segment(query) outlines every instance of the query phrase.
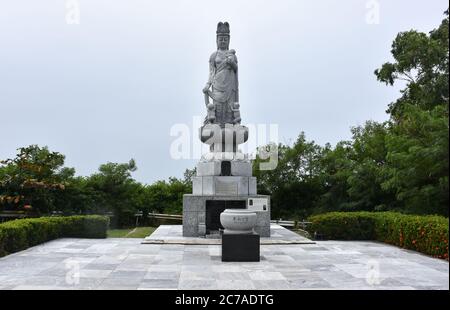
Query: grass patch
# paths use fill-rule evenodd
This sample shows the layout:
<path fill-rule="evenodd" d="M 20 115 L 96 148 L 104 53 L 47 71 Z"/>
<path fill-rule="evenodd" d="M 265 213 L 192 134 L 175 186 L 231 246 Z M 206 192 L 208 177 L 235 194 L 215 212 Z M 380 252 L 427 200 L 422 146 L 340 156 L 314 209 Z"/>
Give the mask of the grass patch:
<path fill-rule="evenodd" d="M 155 231 L 157 227 L 137 227 L 137 228 L 115 229 L 108 230 L 107 235 L 108 238 L 142 238 L 146 237 L 150 235 Z"/>

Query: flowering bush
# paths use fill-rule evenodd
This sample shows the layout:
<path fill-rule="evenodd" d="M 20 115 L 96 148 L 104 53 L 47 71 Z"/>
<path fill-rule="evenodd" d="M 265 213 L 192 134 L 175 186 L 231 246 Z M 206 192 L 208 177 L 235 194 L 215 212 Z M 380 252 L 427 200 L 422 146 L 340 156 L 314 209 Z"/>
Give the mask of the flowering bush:
<path fill-rule="evenodd" d="M 440 216 L 429 216 L 409 215 L 392 212 L 333 212 L 312 216 L 309 219 L 312 223 L 307 230 L 312 234 L 319 233 L 329 239 L 342 240 L 375 240 L 413 250 L 439 258 L 448 259 L 449 222 L 447 218 Z"/>

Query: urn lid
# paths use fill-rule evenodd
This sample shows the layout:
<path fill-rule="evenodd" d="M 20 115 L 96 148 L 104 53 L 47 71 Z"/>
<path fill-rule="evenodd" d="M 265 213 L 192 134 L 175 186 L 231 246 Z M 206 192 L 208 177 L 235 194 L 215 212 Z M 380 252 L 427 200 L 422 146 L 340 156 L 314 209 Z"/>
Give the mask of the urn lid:
<path fill-rule="evenodd" d="M 252 214 L 256 212 L 250 210 L 244 209 L 226 209 L 222 212 L 225 213 L 231 213 L 248 214 Z"/>

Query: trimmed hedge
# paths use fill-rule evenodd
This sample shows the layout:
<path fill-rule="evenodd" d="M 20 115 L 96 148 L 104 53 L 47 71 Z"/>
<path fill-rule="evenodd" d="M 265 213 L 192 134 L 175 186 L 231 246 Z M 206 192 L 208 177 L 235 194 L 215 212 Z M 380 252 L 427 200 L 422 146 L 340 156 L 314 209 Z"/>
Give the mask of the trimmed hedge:
<path fill-rule="evenodd" d="M 104 216 L 90 215 L 87 216 L 51 217 L 45 217 L 29 219 L 23 219 L 15 220 L 0 224 L 0 257 L 12 253 L 23 250 L 50 240 L 66 237 L 81 238 L 106 238 L 109 224 L 109 218 Z"/>
<path fill-rule="evenodd" d="M 308 219 L 313 223 L 308 227 L 308 231 L 312 234 L 317 233 L 324 235 L 327 239 L 342 240 L 375 240 L 398 246 L 407 249 L 413 250 L 439 258 L 448 259 L 449 222 L 447 218 L 440 216 L 429 216 L 409 215 L 392 212 L 333 212 L 312 216 Z"/>

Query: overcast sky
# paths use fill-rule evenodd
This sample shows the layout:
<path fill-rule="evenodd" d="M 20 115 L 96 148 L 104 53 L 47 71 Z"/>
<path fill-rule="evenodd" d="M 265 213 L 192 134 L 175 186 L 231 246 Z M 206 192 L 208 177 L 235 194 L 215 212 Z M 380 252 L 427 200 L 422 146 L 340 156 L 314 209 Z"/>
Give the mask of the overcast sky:
<path fill-rule="evenodd" d="M 363 124 L 367 120 L 382 121 L 388 119 L 385 111 L 388 104 L 399 96 L 399 87 L 388 87 L 376 81 L 373 71 L 384 62 L 392 59 L 390 53 L 391 44 L 397 33 L 412 28 L 427 32 L 439 25 L 448 4 L 446 0 L 380 0 L 379 24 L 370 23 L 372 2 L 364 0 L 329 0 L 307 1 L 291 0 L 254 1 L 170 0 L 159 1 L 139 0 L 78 0 L 80 11 L 80 24 L 67 24 L 66 0 L 0 0 L 0 159 L 13 157 L 18 147 L 37 144 L 66 155 L 66 165 L 75 168 L 78 175 L 88 175 L 96 171 L 100 164 L 108 162 L 126 162 L 131 158 L 136 159 L 138 169 L 133 175 L 138 181 L 149 183 L 172 176 L 181 177 L 185 169 L 194 167 L 196 160 L 173 160 L 168 150 L 175 138 L 170 136 L 170 128 L 176 123 L 185 123 L 192 127 L 192 117 L 205 115 L 204 100 L 201 91 L 207 81 L 209 56 L 215 49 L 215 34 L 217 21 L 229 21 L 231 30 L 231 48 L 236 49 L 239 65 L 240 102 L 243 124 L 279 124 L 279 142 L 292 143 L 301 131 L 321 145 L 350 138 L 350 127 Z"/>

